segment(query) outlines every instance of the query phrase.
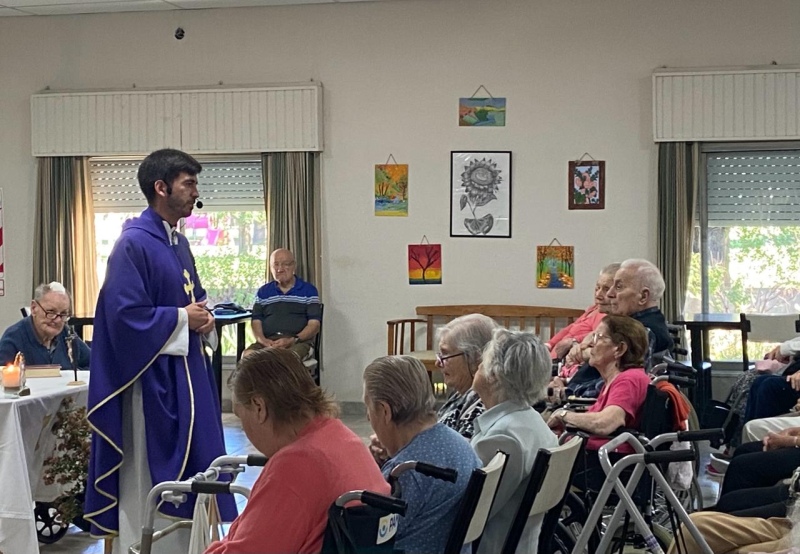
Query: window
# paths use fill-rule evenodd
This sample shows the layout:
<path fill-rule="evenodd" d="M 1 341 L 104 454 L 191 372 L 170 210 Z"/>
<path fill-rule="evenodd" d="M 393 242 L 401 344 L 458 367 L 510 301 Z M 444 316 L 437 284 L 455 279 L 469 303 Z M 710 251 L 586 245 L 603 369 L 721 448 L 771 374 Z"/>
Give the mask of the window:
<path fill-rule="evenodd" d="M 684 313 L 800 313 L 800 219 L 800 144 L 787 142 L 758 145 L 710 144 L 704 146 L 690 279 Z M 741 359 L 741 338 L 738 332 L 715 331 L 710 334 L 710 353 L 712 359 L 725 360 Z"/>
<path fill-rule="evenodd" d="M 246 307 L 252 306 L 257 289 L 264 284 L 267 258 L 266 221 L 263 194 L 261 159 L 230 158 L 225 160 L 197 158 L 204 166 L 198 177 L 198 190 L 205 207 L 182 221 L 182 231 L 190 242 L 201 281 L 208 294 L 208 306 L 223 302 L 234 302 Z M 90 162 L 95 220 L 98 283 L 103 283 L 108 258 L 126 220 L 139 214 L 148 205 L 139 187 L 136 175 L 141 159 L 90 158 Z M 235 355 L 234 326 L 226 326 L 222 338 L 224 355 Z M 248 326 L 248 342 L 255 341 Z"/>

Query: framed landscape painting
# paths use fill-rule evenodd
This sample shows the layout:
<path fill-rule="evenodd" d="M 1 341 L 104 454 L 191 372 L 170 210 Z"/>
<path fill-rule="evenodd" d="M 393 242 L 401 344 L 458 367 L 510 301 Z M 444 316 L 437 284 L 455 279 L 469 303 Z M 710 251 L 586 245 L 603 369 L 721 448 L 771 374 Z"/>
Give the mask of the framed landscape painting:
<path fill-rule="evenodd" d="M 511 207 L 512 155 L 511 151 L 452 151 L 451 156 L 451 190 L 450 237 L 511 238 Z"/>

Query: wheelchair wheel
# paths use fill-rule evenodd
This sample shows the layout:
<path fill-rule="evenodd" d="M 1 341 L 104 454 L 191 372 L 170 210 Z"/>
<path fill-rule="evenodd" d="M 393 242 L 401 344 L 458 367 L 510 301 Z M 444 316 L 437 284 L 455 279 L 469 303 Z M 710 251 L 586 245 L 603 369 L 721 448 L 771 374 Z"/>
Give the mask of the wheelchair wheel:
<path fill-rule="evenodd" d="M 68 532 L 69 524 L 62 520 L 60 512 L 50 503 L 45 503 L 37 502 L 34 509 L 35 522 L 38 541 L 48 545 L 57 542 Z"/>
<path fill-rule="evenodd" d="M 589 510 L 582 499 L 575 492 L 571 492 L 567 494 L 562 510 L 558 528 L 563 528 L 563 532 L 571 538 L 573 547 L 584 528 L 584 524 L 588 518 Z M 588 546 L 589 552 L 595 552 L 600 542 L 600 536 L 596 527 L 590 534 Z M 571 552 L 572 548 L 568 550 Z"/>
<path fill-rule="evenodd" d="M 559 522 L 556 527 L 553 537 L 551 538 L 548 550 L 541 554 L 571 554 L 574 549 L 576 542 L 575 538 L 570 530 L 560 522 Z"/>

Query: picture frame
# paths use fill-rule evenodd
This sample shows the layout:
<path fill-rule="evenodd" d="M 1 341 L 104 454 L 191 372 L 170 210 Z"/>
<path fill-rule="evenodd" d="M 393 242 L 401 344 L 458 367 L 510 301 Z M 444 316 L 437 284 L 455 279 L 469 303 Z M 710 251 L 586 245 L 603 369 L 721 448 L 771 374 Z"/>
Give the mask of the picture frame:
<path fill-rule="evenodd" d="M 450 237 L 499 238 L 511 238 L 512 194 L 512 151 L 451 151 L 451 186 Z"/>
<path fill-rule="evenodd" d="M 605 208 L 605 161 L 591 160 L 578 160 L 569 162 L 568 179 L 568 209 L 573 210 L 599 210 Z"/>

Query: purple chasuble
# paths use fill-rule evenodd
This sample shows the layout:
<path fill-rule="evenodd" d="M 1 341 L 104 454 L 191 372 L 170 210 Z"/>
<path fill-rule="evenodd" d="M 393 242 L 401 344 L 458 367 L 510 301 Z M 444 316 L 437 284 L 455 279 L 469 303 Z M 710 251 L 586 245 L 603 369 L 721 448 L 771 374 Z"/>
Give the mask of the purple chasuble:
<path fill-rule="evenodd" d="M 205 299 L 206 293 L 200 283 L 187 239 L 179 233 L 177 245 L 172 246 L 160 217 L 149 207 L 140 216 L 127 222 L 109 257 L 105 281 L 100 291 L 96 308 L 91 356 L 92 375 L 89 386 L 88 419 L 93 429 L 85 507 L 86 519 L 92 523 L 92 535 L 109 536 L 118 532 L 119 469 L 128 446 L 122 443 L 122 394 L 138 380 L 141 386 L 149 467 L 153 485 L 164 481 L 186 479 L 207 468 L 213 459 L 225 453 L 219 402 L 211 365 L 198 333 L 189 330 L 189 351 L 186 357 L 160 354 L 178 325 L 178 308 Z M 190 499 L 176 510 L 172 504 L 163 503 L 158 510 L 165 515 L 191 518 L 195 499 L 191 494 Z M 218 498 L 223 519 L 230 522 L 236 515 L 235 505 L 231 496 L 222 495 Z M 141 491 L 143 501 L 149 491 Z"/>

